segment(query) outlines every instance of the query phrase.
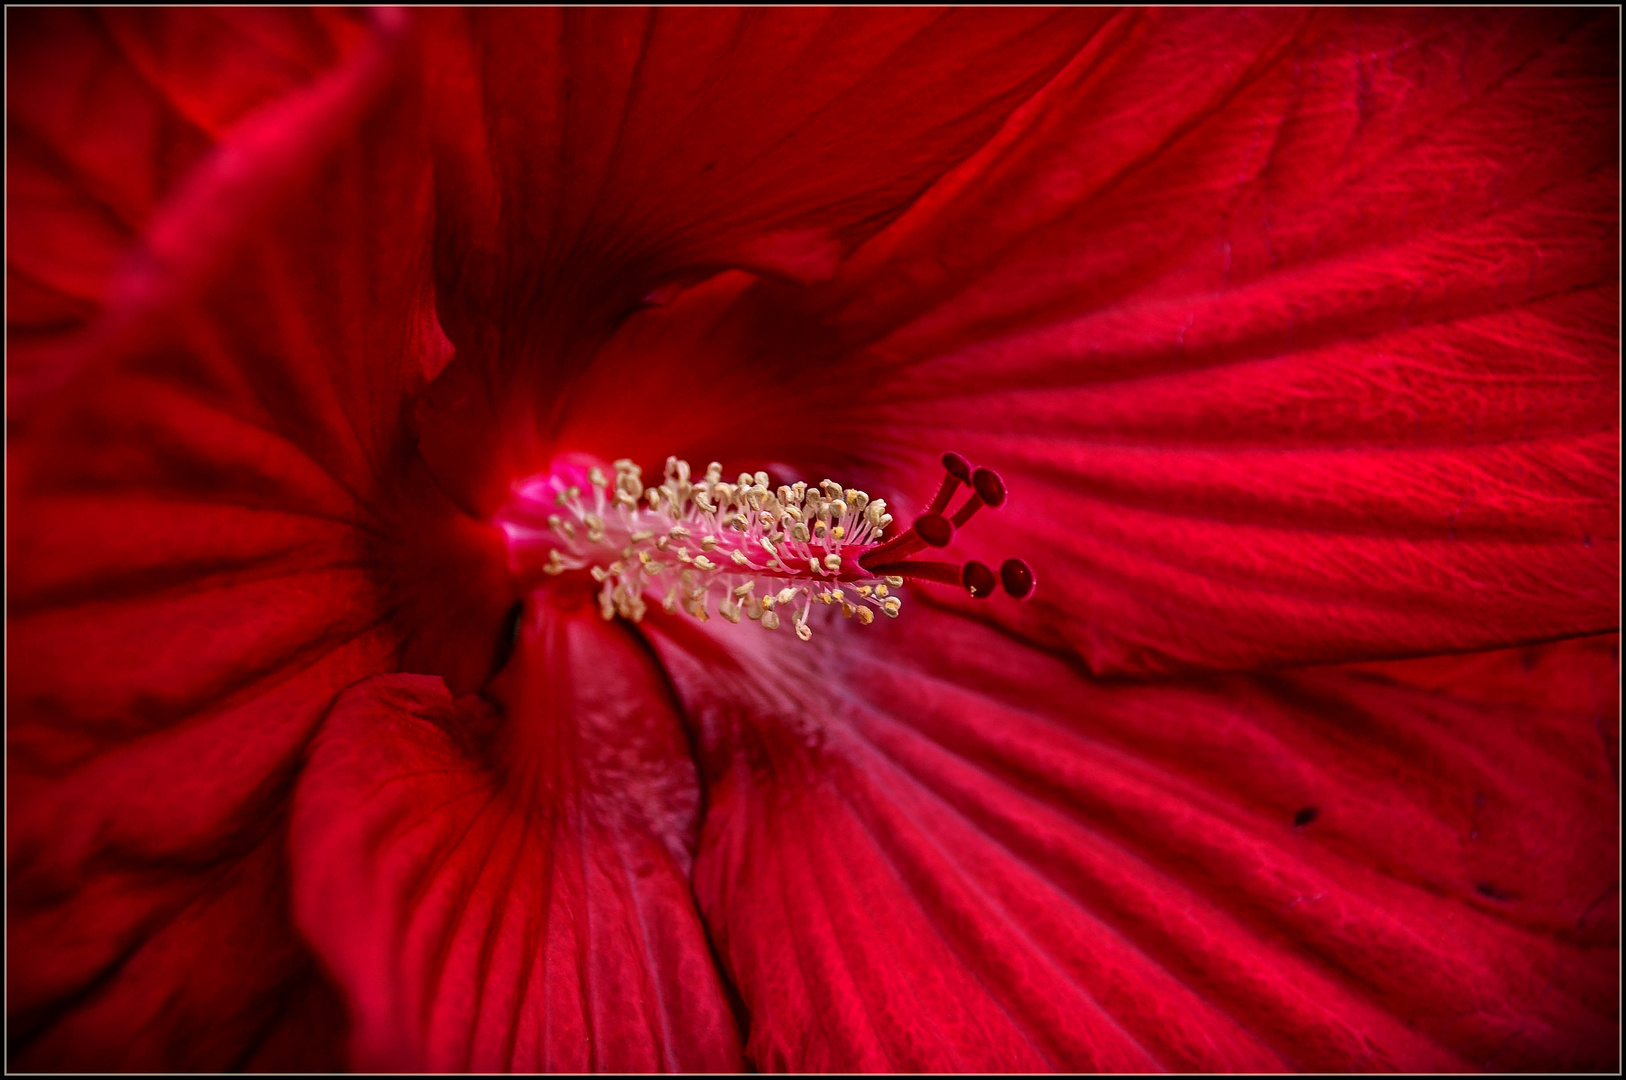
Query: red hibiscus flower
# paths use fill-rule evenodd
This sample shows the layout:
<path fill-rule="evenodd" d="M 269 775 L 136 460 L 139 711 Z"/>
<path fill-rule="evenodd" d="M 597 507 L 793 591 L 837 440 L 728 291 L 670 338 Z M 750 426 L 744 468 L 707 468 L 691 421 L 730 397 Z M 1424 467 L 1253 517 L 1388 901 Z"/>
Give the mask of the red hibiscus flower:
<path fill-rule="evenodd" d="M 1606 11 L 791 11 L 8 13 L 8 1056 L 14 1068 L 1111 1069 L 1613 1069 L 1618 1036 L 1618 13 Z"/>

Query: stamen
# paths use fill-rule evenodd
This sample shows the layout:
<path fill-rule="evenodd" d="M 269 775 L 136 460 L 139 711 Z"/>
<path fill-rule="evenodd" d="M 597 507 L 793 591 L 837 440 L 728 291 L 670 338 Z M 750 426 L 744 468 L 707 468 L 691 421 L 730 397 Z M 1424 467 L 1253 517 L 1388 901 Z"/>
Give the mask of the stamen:
<path fill-rule="evenodd" d="M 698 481 L 686 461 L 668 458 L 662 483 L 645 488 L 639 467 L 626 458 L 615 462 L 613 479 L 596 463 L 569 464 L 515 485 L 513 500 L 496 518 L 509 537 L 510 567 L 531 582 L 584 570 L 597 582 L 600 613 L 639 621 L 646 613 L 645 593 L 672 614 L 682 610 L 703 621 L 712 613 L 733 624 L 748 618 L 771 631 L 788 615 L 798 639 L 811 638 L 811 606 L 815 599 L 866 626 L 875 622 L 875 613 L 898 615 L 899 599 L 888 595 L 886 581 L 858 565 L 857 556 L 881 545 L 883 530 L 892 523 L 885 501 L 827 479 L 813 488 L 801 482 L 773 490 L 766 472 L 738 474 L 738 483 L 724 482 L 720 464 L 712 462 Z M 945 541 L 953 533 L 945 518 L 926 530 Z"/>
<path fill-rule="evenodd" d="M 1007 495 L 998 475 L 951 453 L 941 458 L 947 475 L 932 505 L 904 534 L 883 542 L 883 532 L 894 522 L 883 500 L 830 480 L 773 487 L 766 472 L 739 473 L 737 483 L 724 482 L 720 463 L 710 463 L 702 478 L 695 477 L 686 461 L 668 458 L 661 483 L 645 487 L 639 467 L 626 458 L 615 462 L 613 479 L 597 463 L 568 464 L 515 485 L 513 500 L 496 519 L 508 535 L 511 567 L 534 587 L 547 579 L 584 571 L 598 584 L 597 599 L 603 617 L 641 620 L 656 597 L 667 612 L 685 611 L 703 621 L 714 613 L 732 624 L 748 619 L 771 631 L 787 616 L 798 639 L 811 639 L 811 605 L 816 601 L 865 626 L 875 623 L 875 612 L 896 618 L 901 599 L 890 592 L 910 580 L 960 586 L 977 598 L 987 598 L 1001 586 L 1017 600 L 1033 595 L 1033 570 L 1021 559 L 1007 559 L 997 574 L 981 562 L 905 561 L 928 547 L 945 548 L 982 505 L 1001 506 Z M 962 483 L 972 491 L 951 519 L 943 513 Z"/>

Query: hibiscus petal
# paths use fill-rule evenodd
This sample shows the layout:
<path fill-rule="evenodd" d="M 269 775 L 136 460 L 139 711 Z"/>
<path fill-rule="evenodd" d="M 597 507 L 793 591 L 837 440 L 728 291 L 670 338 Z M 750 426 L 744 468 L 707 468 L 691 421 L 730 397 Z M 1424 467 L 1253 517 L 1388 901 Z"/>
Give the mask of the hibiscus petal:
<path fill-rule="evenodd" d="M 420 384 L 426 350 L 428 178 L 411 96 L 399 94 L 405 40 L 384 34 L 357 51 L 350 62 L 240 126 L 150 226 L 144 256 L 119 280 L 109 320 L 71 381 L 41 404 L 8 461 L 8 917 L 14 948 L 7 967 L 14 1053 L 58 1067 L 222 1068 L 243 1063 L 281 1021 L 268 1003 L 290 995 L 311 964 L 268 892 L 281 872 L 280 812 L 310 733 L 339 689 L 446 640 L 464 639 L 461 653 L 428 668 L 466 681 L 489 672 L 508 595 L 500 534 L 460 520 L 402 444 L 403 396 Z M 414 581 L 424 566 L 458 581 L 458 607 Z M 203 1027 L 219 1037 L 182 1047 L 177 1033 Z M 424 616 L 415 636 L 396 620 Z M 223 993 L 226 967 L 242 985 Z"/>
<path fill-rule="evenodd" d="M 670 336 L 640 372 L 620 347 L 608 351 L 623 385 L 679 366 L 686 374 L 663 408 L 699 442 L 727 443 L 746 417 L 771 417 L 751 434 L 816 479 L 825 471 L 887 498 L 905 522 L 938 485 L 937 454 L 952 449 L 1003 474 L 1011 501 L 966 528 L 953 553 L 993 563 L 1014 554 L 1034 564 L 1040 587 L 1032 604 L 982 606 L 982 614 L 1051 645 L 1076 649 L 1097 672 L 1253 667 L 1475 649 L 1609 630 L 1618 625 L 1618 195 L 1616 17 L 1612 12 L 1167 12 L 1131 12 L 1110 24 L 988 144 L 846 263 L 835 281 L 810 292 L 760 286 L 685 342 Z M 683 315 L 649 312 L 643 341 L 686 332 Z"/>
<path fill-rule="evenodd" d="M 333 11 L 190 9 L 180 11 L 21 9 L 7 20 L 7 408 L 13 421 L 61 376 L 62 342 L 98 313 L 114 271 L 156 209 L 231 125 L 249 112 L 306 84 L 341 60 L 365 29 L 353 16 Z"/>
<path fill-rule="evenodd" d="M 842 255 L 899 211 L 945 170 L 971 152 L 1089 36 L 1106 15 L 1088 11 L 785 10 L 472 10 L 431 14 L 429 76 L 436 103 L 437 278 L 442 318 L 461 355 L 434 392 L 424 438 L 438 475 L 471 506 L 491 510 L 505 497 L 507 480 L 540 470 L 550 458 L 549 426 L 564 413 L 563 385 L 610 328 L 659 285 L 736 264 L 793 280 L 827 278 Z"/>
<path fill-rule="evenodd" d="M 1488 662 L 1503 684 L 1529 684 L 1509 703 L 1435 686 L 1437 668 L 1399 679 L 1339 668 L 1156 685 L 1102 682 L 972 620 L 917 610 L 851 640 L 840 624 L 816 631 L 808 648 L 789 651 L 753 626 L 702 631 L 690 623 L 654 622 L 652 637 L 697 728 L 708 809 L 694 876 L 702 911 L 750 1015 L 746 1052 L 759 1067 L 780 1069 L 1103 1070 L 1610 1068 L 1616 1057 L 1618 830 L 1610 752 L 1597 727 L 1617 710 L 1617 641 L 1578 642 Z M 1552 678 L 1590 675 L 1596 696 L 1539 705 Z"/>
<path fill-rule="evenodd" d="M 1077 648 L 1098 671 L 1252 665 L 1482 647 L 1612 629 L 1618 602 L 1618 166 L 1613 14 L 1393 12 L 1385 16 L 1157 13 L 1047 90 L 1051 100 L 1007 144 L 952 179 L 853 266 L 842 332 L 870 337 L 894 439 L 920 446 L 946 445 L 1001 469 L 1012 489 L 1011 531 L 991 541 L 970 534 L 967 554 L 986 556 L 1026 532 L 1043 590 L 1011 623 Z M 1213 63 L 1216 40 L 1231 60 Z"/>
<path fill-rule="evenodd" d="M 87 1065 L 106 1070 L 153 1071 L 296 1067 L 325 1072 L 341 1067 L 342 1014 L 291 927 L 285 854 L 286 830 L 282 814 L 271 810 L 239 856 L 217 861 L 201 883 L 194 876 L 158 871 L 138 856 L 126 867 L 85 874 L 76 897 L 41 911 L 35 905 L 38 875 L 27 874 L 11 892 L 8 973 L 11 996 L 12 1067 L 28 1071 L 71 1071 Z M 126 946 L 113 979 L 88 978 L 75 985 L 72 1008 L 34 1008 L 35 974 L 81 964 L 96 973 L 111 924 Z M 105 844 L 100 858 L 112 863 L 122 856 L 115 844 Z M 324 1003 L 325 1010 L 309 1016 L 307 1001 Z"/>
<path fill-rule="evenodd" d="M 505 715 L 475 697 L 454 702 L 436 679 L 388 675 L 364 682 L 339 700 L 314 745 L 296 800 L 293 846 L 299 922 L 350 995 L 355 1063 L 366 1068 L 585 1071 L 718 1070 L 738 1068 L 739 1042 L 687 883 L 699 797 L 693 764 L 659 672 L 621 626 L 604 627 L 586 606 L 570 612 L 545 607 L 531 611 L 502 689 Z"/>

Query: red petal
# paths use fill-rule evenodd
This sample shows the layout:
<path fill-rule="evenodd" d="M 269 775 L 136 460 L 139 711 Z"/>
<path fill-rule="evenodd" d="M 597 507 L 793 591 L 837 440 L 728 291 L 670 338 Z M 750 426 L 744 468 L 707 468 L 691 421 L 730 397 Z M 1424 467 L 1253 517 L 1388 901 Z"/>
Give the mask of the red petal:
<path fill-rule="evenodd" d="M 151 215 L 229 126 L 254 109 L 308 83 L 341 60 L 363 29 L 352 16 L 332 12 L 221 10 L 116 10 L 100 12 L 37 9 L 17 12 L 7 25 L 7 410 L 14 418 L 61 376 L 62 340 L 85 324 L 100 308 L 113 273 Z"/>
<path fill-rule="evenodd" d="M 885 333 L 869 355 L 897 374 L 881 383 L 893 435 L 927 449 L 949 446 L 1003 471 L 1014 495 L 1006 532 L 969 536 L 968 556 L 1016 546 L 1023 531 L 1043 589 L 1018 616 L 1029 631 L 1077 647 L 1098 671 L 1252 665 L 1495 646 L 1613 628 L 1618 604 L 1618 160 L 1613 16 L 1606 13 L 1432 12 L 1369 15 L 1156 12 L 1071 70 L 1008 143 L 953 178 L 852 267 L 844 332 Z"/>
<path fill-rule="evenodd" d="M 1112 672 L 1271 665 L 1474 649 L 1608 630 L 1618 624 L 1618 212 L 1615 17 L 1606 12 L 1315 12 L 1166 10 L 1121 16 L 983 149 L 863 248 L 828 286 L 797 296 L 763 286 L 691 342 L 666 341 L 641 372 L 610 350 L 622 386 L 685 371 L 661 410 L 720 442 L 755 416 L 751 437 L 817 479 L 825 471 L 889 499 L 906 521 L 938 485 L 938 453 L 953 449 L 1003 473 L 1011 501 L 965 530 L 955 554 L 995 564 L 1009 554 L 1031 561 L 1041 584 L 1033 603 L 979 611 Z M 683 320 L 650 312 L 646 341 Z"/>
<path fill-rule="evenodd" d="M 861 649 L 835 624 L 798 652 L 751 627 L 722 628 L 708 639 L 690 623 L 658 622 L 654 641 L 700 734 L 708 810 L 694 877 L 703 913 L 752 1018 L 747 1053 L 760 1068 L 1018 1071 L 1040 1068 L 1124 1070 L 1609 1069 L 1616 1058 L 1618 831 L 1612 762 L 1594 724 L 1618 707 L 1613 642 L 1550 647 L 1608 690 L 1582 710 L 1489 702 L 1339 668 L 1168 685 L 1106 684 L 965 618 L 920 612 L 865 631 Z M 1494 662 L 1504 680 L 1544 683 L 1548 667 L 1508 654 Z"/>
<path fill-rule="evenodd" d="M 222 1069 L 245 1062 L 278 1018 L 264 1002 L 287 994 L 310 963 L 276 906 L 279 813 L 309 734 L 339 690 L 441 641 L 464 639 L 460 649 L 427 668 L 455 677 L 488 673 L 508 598 L 500 535 L 458 519 L 402 445 L 402 397 L 422 382 L 429 182 L 410 97 L 398 94 L 401 41 L 373 40 L 344 66 L 240 127 L 151 226 L 146 257 L 123 280 L 116 311 L 74 379 L 42 405 L 12 449 L 8 493 L 8 908 L 15 936 L 7 981 L 20 1052 L 60 1066 Z M 460 609 L 417 587 L 413 575 L 427 565 L 458 581 Z M 394 618 L 420 619 L 426 598 L 434 602 L 415 639 Z"/>
<path fill-rule="evenodd" d="M 104 860 L 129 860 L 127 867 L 83 870 L 78 879 L 56 885 L 77 890 L 71 898 L 50 894 L 28 853 L 16 854 L 19 827 L 12 824 L 13 864 L 8 893 L 9 1066 L 27 1071 L 119 1070 L 123 1071 L 226 1070 L 262 1063 L 329 1071 L 338 1066 L 342 1036 L 331 994 L 291 927 L 284 850 L 286 835 L 280 813 L 270 809 L 231 842 L 236 850 L 228 858 L 171 849 L 170 856 L 206 861 L 206 873 L 155 872 L 150 856 L 111 840 L 101 848 Z M 64 977 L 76 972 L 71 1009 L 41 996 L 41 973 Z M 108 970 L 106 948 L 111 936 L 120 950 L 113 978 L 95 978 Z M 301 1004 L 313 1000 L 330 1003 L 326 1015 L 301 1016 Z M 12 793 L 7 803 L 14 811 L 20 800 Z"/>
<path fill-rule="evenodd" d="M 587 610 L 532 612 L 505 684 L 506 716 L 473 697 L 454 703 L 437 681 L 407 675 L 372 679 L 341 697 L 316 743 L 297 798 L 293 844 L 299 922 L 347 990 L 353 1011 L 355 1063 L 364 1068 L 582 1071 L 721 1070 L 739 1066 L 739 1043 L 687 885 L 698 797 L 692 762 L 658 671 L 620 627 L 602 627 Z"/>
<path fill-rule="evenodd" d="M 437 276 L 443 320 L 461 355 L 437 390 L 425 440 L 438 474 L 472 506 L 490 509 L 506 497 L 508 481 L 544 467 L 567 382 L 608 330 L 656 286 L 735 264 L 797 281 L 828 277 L 843 254 L 897 213 L 941 173 L 980 145 L 1007 114 L 1046 80 L 1106 16 L 1096 11 L 787 10 L 555 10 L 469 11 L 431 14 L 429 79 L 437 102 L 437 199 L 441 228 Z"/>

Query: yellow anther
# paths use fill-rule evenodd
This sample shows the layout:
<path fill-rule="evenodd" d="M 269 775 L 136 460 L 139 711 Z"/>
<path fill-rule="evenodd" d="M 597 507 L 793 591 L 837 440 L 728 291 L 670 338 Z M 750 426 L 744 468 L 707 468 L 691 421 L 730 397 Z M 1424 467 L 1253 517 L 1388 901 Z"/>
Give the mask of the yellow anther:
<path fill-rule="evenodd" d="M 613 470 L 597 465 L 583 468 L 579 487 L 557 477 L 532 480 L 523 495 L 531 501 L 531 530 L 546 519 L 548 531 L 561 538 L 558 550 L 544 549 L 543 571 L 551 576 L 583 568 L 600 587 L 599 610 L 635 621 L 664 593 L 667 610 L 684 609 L 703 621 L 714 602 L 717 614 L 733 623 L 747 616 L 771 629 L 784 619 L 793 622 L 799 639 L 811 639 L 808 611 L 813 602 L 841 607 L 843 616 L 873 623 L 872 603 L 891 616 L 900 609 L 887 587 L 903 584 L 900 576 L 862 584 L 841 582 L 843 576 L 867 577 L 845 557 L 844 545 L 858 537 L 874 545 L 887 518 L 884 501 L 827 479 L 812 487 L 802 481 L 773 488 L 766 472 L 739 473 L 736 482 L 724 481 L 720 463 L 711 463 L 700 476 L 674 456 L 657 483 L 645 486 L 640 468 L 628 458 L 616 459 Z M 725 529 L 745 533 L 737 543 Z M 756 596 L 758 583 L 768 595 Z M 582 489 L 591 497 L 583 506 Z"/>

